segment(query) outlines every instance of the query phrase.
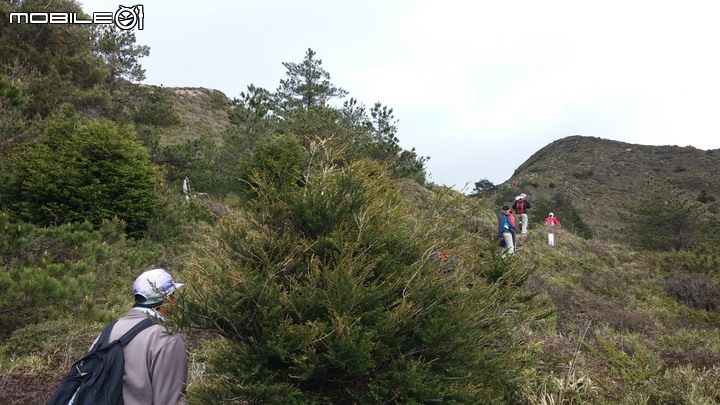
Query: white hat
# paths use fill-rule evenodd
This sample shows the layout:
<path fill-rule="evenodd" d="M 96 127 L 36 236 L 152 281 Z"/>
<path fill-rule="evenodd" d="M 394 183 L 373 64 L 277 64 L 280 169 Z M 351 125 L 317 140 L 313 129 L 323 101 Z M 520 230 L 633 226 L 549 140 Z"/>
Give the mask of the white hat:
<path fill-rule="evenodd" d="M 523 197 L 519 196 L 516 196 L 515 199 L 517 201 L 521 199 Z"/>
<path fill-rule="evenodd" d="M 554 215 L 551 211 L 549 214 L 549 217 L 554 217 Z"/>
<path fill-rule="evenodd" d="M 526 194 L 525 193 L 521 193 L 520 196 L 521 198 L 525 198 L 526 196 Z"/>
<path fill-rule="evenodd" d="M 136 297 L 136 303 L 141 304 L 153 304 L 162 302 L 165 298 L 173 293 L 177 289 L 185 285 L 181 283 L 174 283 L 172 276 L 163 269 L 160 268 L 146 271 L 139 276 L 135 281 L 133 285 L 133 296 L 140 296 L 145 299 L 140 301 L 140 297 Z"/>

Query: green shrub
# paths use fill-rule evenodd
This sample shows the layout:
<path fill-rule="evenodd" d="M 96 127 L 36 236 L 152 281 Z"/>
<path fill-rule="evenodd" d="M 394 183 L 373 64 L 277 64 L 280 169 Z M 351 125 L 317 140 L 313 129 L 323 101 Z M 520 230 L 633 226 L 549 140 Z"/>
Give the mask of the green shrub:
<path fill-rule="evenodd" d="M 62 318 L 24 327 L 15 331 L 0 345 L 0 365 L 8 365 L 22 357 L 37 356 L 46 362 L 45 367 L 57 369 L 61 372 L 67 371 L 71 364 L 85 353 L 104 326 L 102 323 L 85 322 L 70 318 Z"/>
<path fill-rule="evenodd" d="M 561 221 L 563 229 L 567 230 L 586 239 L 593 237 L 593 232 L 585 222 L 580 212 L 575 206 L 567 195 L 562 193 L 556 193 L 551 200 L 540 199 L 532 202 L 533 206 L 529 215 L 530 221 L 540 227 L 550 211 L 553 212 L 557 218 Z"/>
<path fill-rule="evenodd" d="M 494 403 L 510 396 L 527 358 L 516 333 L 521 324 L 538 313 L 526 303 L 531 299 L 518 289 L 528 275 L 512 267 L 512 262 L 502 261 L 490 281 L 479 253 L 488 258 L 492 253 L 478 250 L 445 200 L 428 207 L 408 206 L 384 168 L 376 163 L 362 161 L 339 167 L 330 150 L 319 153 L 298 154 L 284 161 L 270 160 L 267 166 L 255 166 L 250 209 L 224 218 L 191 260 L 187 273 L 188 285 L 176 321 L 218 333 L 223 339 L 207 356 L 208 368 L 202 382 L 191 387 L 190 403 L 218 403 L 232 399 L 252 403 L 418 403 L 429 402 L 460 403 Z M 449 249 L 451 258 L 445 266 L 433 253 L 440 249 Z M 302 184 L 297 182 L 299 173 L 305 173 Z M 296 166 L 303 156 L 311 158 Z"/>
<path fill-rule="evenodd" d="M 11 222 L 7 215 L 0 215 L 0 257 L 4 264 L 0 274 L 0 287 L 4 293 L 0 297 L 0 337 L 26 325 L 71 314 L 83 316 L 91 320 L 103 315 L 95 309 L 97 304 L 101 300 L 94 296 L 98 287 L 105 287 L 105 280 L 114 273 L 108 268 L 112 258 L 112 249 L 122 251 L 125 243 L 118 223 L 107 223 L 97 232 L 89 223 L 69 224 L 58 227 L 42 228 L 27 224 Z M 106 271 L 97 271 L 99 267 Z"/>
<path fill-rule="evenodd" d="M 591 178 L 594 174 L 594 172 L 590 169 L 586 169 L 588 170 L 584 170 L 577 172 L 572 173 L 573 176 L 577 179 L 587 179 Z"/>
<path fill-rule="evenodd" d="M 262 183 L 265 187 L 270 187 L 276 192 L 280 194 L 298 187 L 302 184 L 309 159 L 309 153 L 302 147 L 299 139 L 293 135 L 273 135 L 259 139 L 252 153 L 241 162 L 238 175 L 239 181 L 237 189 L 250 198 L 257 195 L 256 186 Z"/>
<path fill-rule="evenodd" d="M 29 145 L 12 157 L 11 180 L 2 190 L 2 204 L 18 219 L 43 226 L 87 221 L 98 227 L 103 221 L 117 217 L 125 222 L 127 232 L 132 236 L 142 236 L 158 199 L 153 190 L 156 170 L 150 163 L 147 151 L 136 141 L 133 133 L 126 127 L 120 127 L 110 122 L 95 121 L 77 122 L 80 118 L 73 115 L 59 117 L 47 123 L 44 136 L 40 141 Z"/>
<path fill-rule="evenodd" d="M 667 180 L 659 180 L 647 175 L 646 180 L 647 190 L 639 200 L 630 205 L 625 206 L 625 212 L 620 212 L 620 216 L 626 223 L 623 233 L 644 235 L 642 238 L 629 238 L 638 247 L 658 250 L 685 249 L 695 243 L 711 240 L 705 233 L 711 233 L 714 218 L 710 217 L 710 221 L 703 221 L 709 217 L 705 208 L 700 202 L 688 200 L 682 190 Z M 664 202 L 659 205 L 658 201 Z"/>
<path fill-rule="evenodd" d="M 133 119 L 137 124 L 154 126 L 159 127 L 169 127 L 180 123 L 180 117 L 178 113 L 174 111 L 172 102 L 166 93 L 164 88 L 155 89 L 148 93 L 146 97 L 135 103 L 133 115 Z"/>
<path fill-rule="evenodd" d="M 148 234 L 153 240 L 167 245 L 188 243 L 193 240 L 201 224 L 215 224 L 216 218 L 204 202 L 209 200 L 196 197 L 190 198 L 179 192 L 179 184 L 175 191 L 168 189 L 161 189 L 158 206 L 148 225 Z"/>

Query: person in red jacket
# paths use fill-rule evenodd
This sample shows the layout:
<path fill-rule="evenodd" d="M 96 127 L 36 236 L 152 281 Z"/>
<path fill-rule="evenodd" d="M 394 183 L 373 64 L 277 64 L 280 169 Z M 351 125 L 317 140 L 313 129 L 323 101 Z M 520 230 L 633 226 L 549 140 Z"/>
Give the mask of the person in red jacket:
<path fill-rule="evenodd" d="M 543 221 L 546 226 L 553 227 L 558 227 L 561 225 L 559 220 L 555 217 L 553 213 L 551 212 L 545 220 Z M 548 236 L 548 242 L 549 246 L 554 246 L 554 234 L 551 229 L 549 229 Z"/>
<path fill-rule="evenodd" d="M 553 213 L 551 211 L 548 216 L 544 221 L 544 224 L 552 226 L 560 226 L 560 221 L 556 218 L 555 218 Z"/>
<path fill-rule="evenodd" d="M 507 215 L 510 222 L 513 227 L 517 226 L 516 225 L 515 218 L 511 210 L 509 210 Z M 516 235 L 514 232 L 512 236 L 513 240 L 513 245 L 516 250 L 517 250 L 518 246 Z"/>
<path fill-rule="evenodd" d="M 530 201 L 527 201 L 525 193 L 521 193 L 516 199 L 512 206 L 515 211 L 515 214 L 519 217 L 521 226 L 521 235 L 525 236 L 527 232 L 528 222 L 528 217 L 527 212 L 531 207 Z"/>

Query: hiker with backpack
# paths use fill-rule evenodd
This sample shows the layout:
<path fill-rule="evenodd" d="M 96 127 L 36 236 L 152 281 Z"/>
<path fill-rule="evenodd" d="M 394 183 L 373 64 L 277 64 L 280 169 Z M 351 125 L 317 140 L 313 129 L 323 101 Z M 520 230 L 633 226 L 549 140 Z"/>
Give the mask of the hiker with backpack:
<path fill-rule="evenodd" d="M 514 214 L 513 216 L 512 210 L 508 210 L 508 218 L 513 228 L 515 228 L 516 224 Z M 515 233 L 513 233 L 513 245 L 515 250 L 517 250 L 519 246 L 518 245 Z"/>
<path fill-rule="evenodd" d="M 162 324 L 176 299 L 172 294 L 185 284 L 174 283 L 172 276 L 163 269 L 154 269 L 142 273 L 135 281 L 132 289 L 136 304 L 122 318 L 108 325 L 92 345 L 90 350 L 82 359 L 75 363 L 58 388 L 49 404 L 63 404 L 81 405 L 92 404 L 159 405 L 185 403 L 184 395 L 187 381 L 188 365 L 186 345 L 180 334 L 171 334 Z"/>
<path fill-rule="evenodd" d="M 550 246 L 554 246 L 554 233 L 553 233 L 551 228 L 554 227 L 559 227 L 561 226 L 560 222 L 556 217 L 555 219 L 554 213 L 550 212 L 548 216 L 543 222 L 546 226 L 550 227 L 550 229 L 548 233 L 548 245 Z"/>
<path fill-rule="evenodd" d="M 511 222 L 509 218 L 510 208 L 509 206 L 502 206 L 502 212 L 499 217 L 497 234 L 498 238 L 502 239 L 501 245 L 504 249 L 503 257 L 514 254 L 515 248 L 514 242 L 515 232 L 515 226 Z"/>
<path fill-rule="evenodd" d="M 519 217 L 521 225 L 521 235 L 527 235 L 528 217 L 527 212 L 532 206 L 530 202 L 526 198 L 526 194 L 522 192 L 516 199 L 512 206 L 515 211 L 515 214 Z"/>

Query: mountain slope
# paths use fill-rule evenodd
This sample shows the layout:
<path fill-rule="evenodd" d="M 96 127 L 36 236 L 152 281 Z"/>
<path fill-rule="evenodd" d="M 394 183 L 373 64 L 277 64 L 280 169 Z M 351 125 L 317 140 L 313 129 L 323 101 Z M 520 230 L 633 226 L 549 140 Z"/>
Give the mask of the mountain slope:
<path fill-rule="evenodd" d="M 531 202 L 544 201 L 537 207 L 554 210 L 552 202 L 561 199 L 569 200 L 590 228 L 594 236 L 609 237 L 623 224 L 618 213 L 641 198 L 646 189 L 647 176 L 668 181 L 683 191 L 688 199 L 696 200 L 703 191 L 710 199 L 720 197 L 720 180 L 717 175 L 720 170 L 720 150 L 702 150 L 691 147 L 638 145 L 592 137 L 571 136 L 553 142 L 538 151 L 517 169 L 507 184 L 516 183 L 518 187 L 501 195 L 508 203 L 516 193 L 525 192 Z M 548 213 L 534 210 L 535 220 L 542 220 Z M 717 212 L 716 208 L 710 205 L 710 212 Z"/>

